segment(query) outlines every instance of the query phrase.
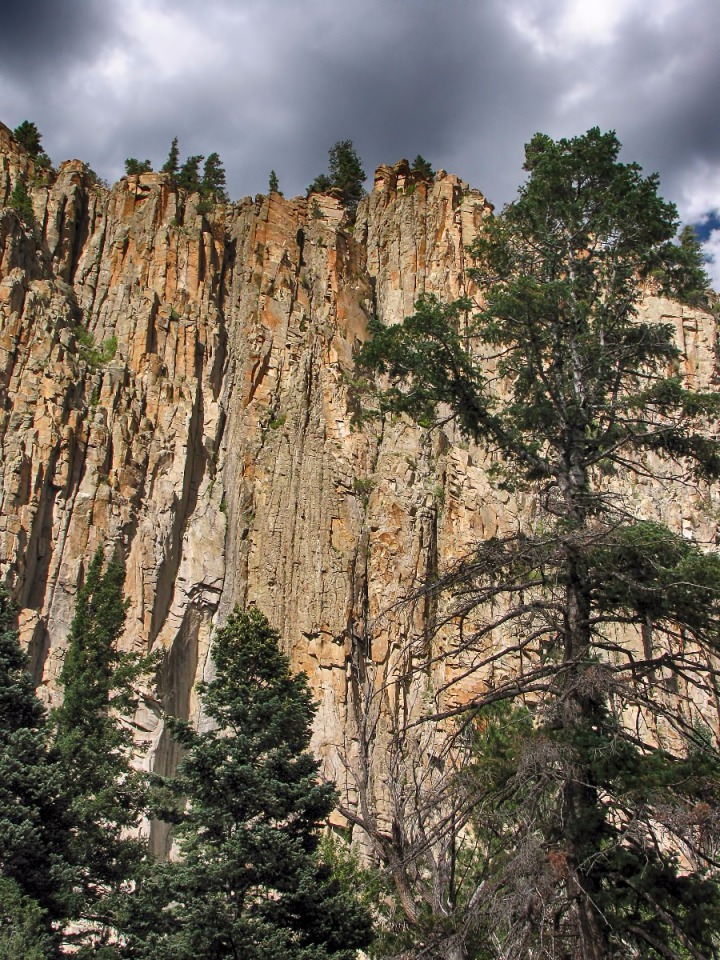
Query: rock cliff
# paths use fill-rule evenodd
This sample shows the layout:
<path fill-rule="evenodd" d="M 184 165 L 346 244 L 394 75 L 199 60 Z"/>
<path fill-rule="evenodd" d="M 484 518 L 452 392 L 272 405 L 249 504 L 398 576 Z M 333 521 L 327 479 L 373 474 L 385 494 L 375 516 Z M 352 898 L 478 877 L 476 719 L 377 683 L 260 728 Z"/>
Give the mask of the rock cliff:
<path fill-rule="evenodd" d="M 431 185 L 412 177 L 405 162 L 380 169 L 352 227 L 332 197 L 286 200 L 276 193 L 198 212 L 198 197 L 177 193 L 163 173 L 126 177 L 108 191 L 77 161 L 64 162 L 52 182 L 36 174 L 31 160 L 0 125 L 0 573 L 21 605 L 21 627 L 38 681 L 52 702 L 78 585 L 96 546 L 120 546 L 127 561 L 127 647 L 163 651 L 156 693 L 167 710 L 187 717 L 196 715 L 195 683 L 206 672 L 212 632 L 236 602 L 255 601 L 279 629 L 297 667 L 307 670 L 319 702 L 315 745 L 352 800 L 352 781 L 342 756 L 353 758 L 355 724 L 350 693 L 357 680 L 379 687 L 411 628 L 416 631 L 433 611 L 397 604 L 413 584 L 457 557 L 470 543 L 512 525 L 519 510 L 532 509 L 491 488 L 482 452 L 458 442 L 450 431 L 425 432 L 404 421 L 355 429 L 352 421 L 360 403 L 353 360 L 373 314 L 386 324 L 401 321 L 422 291 L 450 299 L 464 292 L 465 249 L 491 208 L 481 193 L 442 171 Z M 647 312 L 676 324 L 690 378 L 707 384 L 716 374 L 716 331 L 711 317 L 665 300 L 648 299 Z M 717 535 L 713 519 L 694 491 L 682 500 L 663 503 L 650 483 L 631 489 L 642 513 L 664 515 L 673 525 L 708 541 Z M 136 721 L 150 763 L 163 770 L 173 763 L 153 696 L 149 695 Z M 25 227 L 7 204 L 18 176 L 30 182 L 36 226 Z"/>

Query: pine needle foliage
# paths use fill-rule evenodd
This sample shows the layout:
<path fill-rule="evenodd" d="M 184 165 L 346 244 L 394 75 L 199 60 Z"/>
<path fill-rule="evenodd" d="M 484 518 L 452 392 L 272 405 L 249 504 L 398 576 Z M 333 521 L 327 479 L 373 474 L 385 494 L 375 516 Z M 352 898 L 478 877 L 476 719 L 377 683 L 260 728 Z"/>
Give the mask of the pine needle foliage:
<path fill-rule="evenodd" d="M 64 788 L 71 801 L 71 815 L 78 828 L 73 835 L 72 858 L 77 870 L 75 885 L 77 893 L 76 916 L 96 920 L 104 897 L 133 878 L 144 855 L 144 843 L 127 836 L 127 831 L 136 828 L 145 809 L 146 791 L 144 776 L 131 767 L 132 731 L 120 718 L 132 715 L 137 703 L 136 686 L 139 678 L 153 666 L 149 659 L 118 651 L 117 643 L 125 623 L 126 607 L 122 591 L 125 575 L 123 562 L 115 554 L 103 569 L 103 554 L 99 547 L 88 568 L 86 578 L 79 592 L 60 679 L 63 690 L 62 704 L 53 712 L 54 750 L 64 770 Z"/>
<path fill-rule="evenodd" d="M 370 939 L 370 920 L 364 908 L 336 882 L 318 854 L 319 828 L 336 803 L 335 788 L 319 778 L 319 764 L 309 751 L 314 706 L 305 675 L 291 675 L 288 659 L 279 649 L 279 636 L 255 608 L 243 614 L 237 608 L 213 640 L 214 679 L 200 687 L 205 733 L 177 720 L 172 728 L 185 753 L 175 780 L 169 783 L 165 815 L 174 820 L 179 860 L 156 867 L 131 900 L 125 934 L 127 956 L 148 960 L 231 960 L 270 960 L 280 956 L 289 960 L 350 960 Z"/>
<path fill-rule="evenodd" d="M 39 924 L 49 936 L 51 921 L 67 916 L 71 874 L 68 861 L 72 821 L 69 815 L 69 803 L 63 792 L 62 769 L 47 749 L 48 732 L 45 711 L 35 694 L 25 654 L 20 647 L 14 624 L 14 608 L 5 591 L 0 589 L 0 876 L 2 880 L 2 900 L 5 909 L 17 909 L 34 930 Z"/>
<path fill-rule="evenodd" d="M 717 702 L 717 660 L 720 632 L 720 560 L 655 521 L 634 515 L 634 503 L 609 486 L 616 475 L 650 478 L 670 496 L 676 483 L 707 483 L 720 475 L 720 446 L 711 428 L 720 408 L 719 394 L 692 391 L 679 373 L 683 359 L 671 325 L 641 320 L 637 311 L 648 284 L 692 304 L 707 282 L 685 236 L 676 242 L 676 209 L 658 195 L 658 176 L 643 176 L 637 164 L 620 162 L 617 136 L 594 129 L 581 137 L 557 142 L 538 134 L 526 148 L 527 181 L 499 216 L 488 219 L 470 251 L 475 263 L 469 274 L 482 291 L 482 304 L 465 297 L 448 305 L 425 295 L 404 323 L 387 329 L 376 323 L 359 362 L 388 376 L 390 385 L 380 396 L 380 411 L 407 413 L 426 427 L 453 420 L 464 435 L 492 453 L 498 486 L 533 493 L 536 513 L 512 534 L 482 542 L 460 564 L 420 591 L 424 601 L 447 590 L 452 598 L 440 626 L 457 629 L 454 655 L 485 679 L 502 663 L 502 675 L 462 708 L 445 708 L 445 690 L 438 692 L 436 719 L 506 703 L 532 712 L 534 729 L 518 746 L 515 772 L 500 788 L 488 787 L 476 810 L 505 810 L 498 837 L 508 852 L 486 876 L 482 890 L 498 957 L 588 960 L 628 957 L 680 960 L 720 956 L 720 864 L 712 832 L 720 821 L 720 767 L 717 732 L 704 725 L 706 711 Z"/>

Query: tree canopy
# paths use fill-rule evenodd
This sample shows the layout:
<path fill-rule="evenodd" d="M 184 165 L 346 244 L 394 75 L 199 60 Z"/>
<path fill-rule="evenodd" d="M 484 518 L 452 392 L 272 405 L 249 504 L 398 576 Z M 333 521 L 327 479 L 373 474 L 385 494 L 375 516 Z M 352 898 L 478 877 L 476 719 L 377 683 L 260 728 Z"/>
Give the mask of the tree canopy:
<path fill-rule="evenodd" d="M 479 304 L 466 297 L 448 305 L 426 295 L 403 324 L 386 328 L 377 323 L 359 361 L 390 377 L 379 409 L 409 414 L 426 426 L 453 419 L 462 433 L 492 453 L 497 484 L 534 493 L 535 513 L 519 522 L 516 532 L 478 543 L 466 560 L 425 588 L 437 597 L 449 590 L 445 630 L 456 627 L 455 654 L 478 679 L 478 695 L 462 708 L 446 708 L 439 690 L 436 717 L 482 712 L 503 701 L 530 711 L 534 724 L 516 748 L 517 766 L 503 787 L 473 793 L 477 830 L 482 830 L 482 812 L 492 809 L 503 852 L 484 877 L 484 903 L 498 956 L 575 958 L 585 960 L 627 956 L 674 959 L 719 955 L 720 898 L 714 849 L 694 812 L 701 808 L 712 823 L 720 813 L 720 770 L 716 735 L 705 725 L 704 706 L 715 703 L 716 673 L 711 665 L 720 637 L 720 560 L 648 516 L 636 516 L 632 500 L 614 483 L 614 476 L 654 478 L 658 486 L 713 480 L 720 471 L 720 448 L 710 429 L 720 407 L 719 395 L 690 390 L 681 373 L 682 357 L 671 325 L 642 320 L 638 310 L 648 282 L 681 299 L 694 300 L 706 279 L 684 242 L 676 242 L 676 209 L 658 195 L 658 178 L 620 161 L 617 136 L 594 129 L 581 137 L 556 142 L 539 134 L 526 147 L 527 181 L 498 217 L 488 218 L 470 250 L 475 262 L 469 273 L 483 296 Z M 502 679 L 488 680 L 501 662 Z"/>
<path fill-rule="evenodd" d="M 152 172 L 152 164 L 149 159 L 139 160 L 131 156 L 124 161 L 126 175 L 139 175 L 145 173 Z"/>
<path fill-rule="evenodd" d="M 268 960 L 275 957 L 350 960 L 370 939 L 370 919 L 353 895 L 342 890 L 318 855 L 319 827 L 335 805 L 335 789 L 319 778 L 319 764 L 309 751 L 314 706 L 304 674 L 291 675 L 288 659 L 279 649 L 279 638 L 262 614 L 252 608 L 247 614 L 236 610 L 213 640 L 214 679 L 200 687 L 204 715 L 212 726 L 202 733 L 179 721 L 172 725 L 185 754 L 175 779 L 166 784 L 171 796 L 167 812 L 174 821 L 179 860 L 158 867 L 140 887 L 131 904 L 130 919 L 124 931 L 129 956 L 150 960 L 192 960 L 196 958 Z"/>
<path fill-rule="evenodd" d="M 308 195 L 314 192 L 321 193 L 336 189 L 340 192 L 344 205 L 353 215 L 359 202 L 365 194 L 364 183 L 366 176 L 352 140 L 342 140 L 335 143 L 329 152 L 329 174 L 320 174 L 308 188 Z"/>

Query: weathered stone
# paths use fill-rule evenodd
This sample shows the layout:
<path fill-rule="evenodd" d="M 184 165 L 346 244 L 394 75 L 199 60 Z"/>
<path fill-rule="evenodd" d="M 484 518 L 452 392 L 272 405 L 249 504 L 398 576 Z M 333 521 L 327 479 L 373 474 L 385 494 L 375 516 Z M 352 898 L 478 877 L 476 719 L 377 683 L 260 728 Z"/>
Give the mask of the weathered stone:
<path fill-rule="evenodd" d="M 441 171 L 433 184 L 415 179 L 406 162 L 377 170 L 374 192 L 361 203 L 352 230 L 334 197 L 286 200 L 276 194 L 216 208 L 206 217 L 160 173 L 124 178 L 109 191 L 92 183 L 82 163 L 63 163 L 53 184 L 32 187 L 37 226 L 35 236 L 7 209 L 0 210 L 0 572 L 22 606 L 20 626 L 46 697 L 52 702 L 78 587 L 95 548 L 119 546 L 127 560 L 128 615 L 124 646 L 163 651 L 157 690 L 167 709 L 186 717 L 197 714 L 196 681 L 207 673 L 212 631 L 236 603 L 256 602 L 280 630 L 296 667 L 307 670 L 320 705 L 314 745 L 352 801 L 354 787 L 337 749 L 351 762 L 356 754 L 349 694 L 359 663 L 380 695 L 385 678 L 403 661 L 405 640 L 427 613 L 398 603 L 415 584 L 481 540 L 512 528 L 518 514 L 531 508 L 490 486 L 485 453 L 458 442 L 451 432 L 430 435 L 404 420 L 355 430 L 350 421 L 357 406 L 354 359 L 372 313 L 388 324 L 400 322 L 422 292 L 448 299 L 477 292 L 465 281 L 466 247 L 492 209 L 481 193 Z M 683 372 L 692 384 L 706 384 L 716 376 L 716 327 L 711 317 L 668 301 L 649 299 L 647 315 L 674 324 L 686 358 Z M 641 514 L 663 517 L 698 540 L 716 541 L 716 493 L 703 489 L 669 501 L 648 481 L 635 481 L 629 491 Z M 0 124 L 0 209 L 17 179 L 32 172 L 32 163 Z M 150 697 L 138 717 L 149 764 L 167 770 L 174 760 Z M 450 668 L 436 660 L 432 670 L 441 682 Z M 469 696 L 469 680 L 454 696 Z"/>

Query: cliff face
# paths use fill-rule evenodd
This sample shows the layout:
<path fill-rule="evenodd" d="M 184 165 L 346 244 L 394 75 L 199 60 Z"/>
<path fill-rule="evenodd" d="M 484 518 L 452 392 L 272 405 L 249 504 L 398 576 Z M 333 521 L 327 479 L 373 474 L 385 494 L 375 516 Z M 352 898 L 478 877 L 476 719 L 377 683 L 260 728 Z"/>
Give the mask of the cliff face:
<path fill-rule="evenodd" d="M 452 176 L 440 174 L 433 185 L 410 182 L 406 164 L 382 168 L 351 229 L 334 199 L 318 198 L 322 215 L 305 199 L 286 200 L 275 194 L 197 214 L 196 198 L 178 196 L 161 173 L 129 177 L 108 190 L 96 185 L 79 161 L 64 163 L 52 185 L 32 187 L 36 229 L 25 228 L 6 204 L 17 176 L 33 177 L 32 163 L 0 126 L 0 573 L 22 606 L 21 627 L 47 698 L 52 701 L 78 586 L 95 547 L 119 545 L 127 560 L 128 613 L 125 646 L 164 651 L 158 686 L 165 708 L 187 717 L 195 712 L 194 685 L 207 668 L 211 633 L 236 602 L 255 601 L 279 629 L 297 667 L 307 670 L 320 704 L 315 745 L 341 782 L 346 772 L 335 748 L 354 736 L 349 693 L 359 673 L 377 685 L 407 636 L 431 611 L 393 606 L 415 582 L 450 561 L 475 540 L 509 526 L 523 506 L 490 488 L 482 454 L 446 433 L 428 434 L 403 421 L 356 430 L 350 423 L 359 403 L 353 358 L 374 312 L 385 324 L 401 321 L 422 291 L 453 299 L 464 291 L 464 250 L 490 209 L 483 196 Z M 646 311 L 676 324 L 691 376 L 705 383 L 714 375 L 716 334 L 711 317 L 663 300 L 650 300 Z M 716 534 L 694 495 L 662 504 L 650 484 L 631 490 L 641 510 L 708 538 Z M 152 762 L 161 769 L 172 763 L 151 697 L 137 718 Z"/>

